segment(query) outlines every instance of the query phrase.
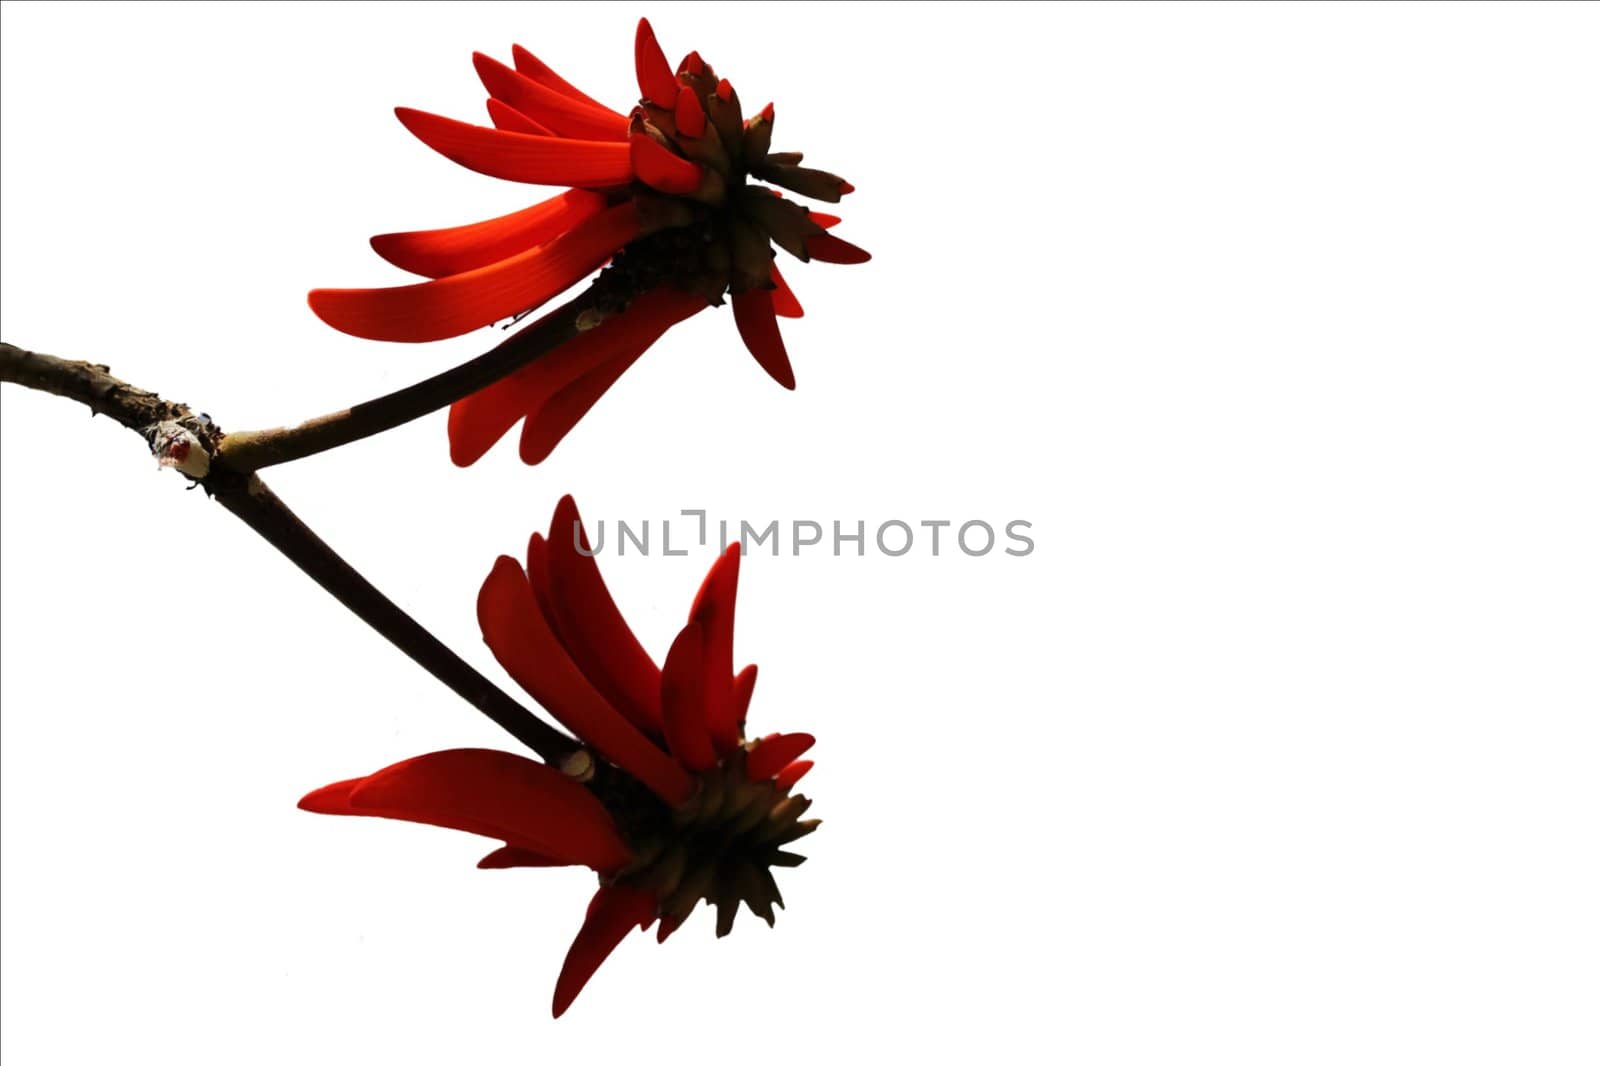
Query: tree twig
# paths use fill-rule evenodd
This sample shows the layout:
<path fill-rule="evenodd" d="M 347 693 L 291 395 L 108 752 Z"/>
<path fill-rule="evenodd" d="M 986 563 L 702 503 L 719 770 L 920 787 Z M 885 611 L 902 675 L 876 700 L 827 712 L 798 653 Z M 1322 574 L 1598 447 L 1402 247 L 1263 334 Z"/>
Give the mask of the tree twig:
<path fill-rule="evenodd" d="M 388 430 L 447 406 L 483 388 L 577 336 L 579 315 L 587 305 L 585 294 L 548 313 L 482 355 L 435 376 L 395 392 L 343 410 L 313 418 L 292 427 L 229 433 L 221 440 L 217 454 L 233 471 L 248 472 L 316 454 Z"/>
<path fill-rule="evenodd" d="M 228 438 L 185 406 L 112 377 L 107 366 L 34 353 L 0 341 L 0 380 L 75 400 L 149 439 L 159 423 L 176 422 L 188 428 L 212 457 L 208 472 L 195 478 L 220 504 L 248 525 L 356 615 L 467 702 L 549 762 L 558 763 L 581 745 L 547 724 L 465 662 L 384 595 L 314 533 L 250 470 L 235 467 L 216 445 Z M 305 440 L 286 430 L 291 448 Z M 327 444 L 301 453 L 310 454 L 335 445 Z"/>

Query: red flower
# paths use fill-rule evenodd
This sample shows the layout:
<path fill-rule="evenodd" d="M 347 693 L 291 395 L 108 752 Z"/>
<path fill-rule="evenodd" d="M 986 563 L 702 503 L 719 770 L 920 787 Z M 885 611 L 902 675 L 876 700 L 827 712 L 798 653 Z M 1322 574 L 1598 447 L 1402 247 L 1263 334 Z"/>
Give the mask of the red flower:
<path fill-rule="evenodd" d="M 466 749 L 429 753 L 310 793 L 299 804 L 311 812 L 401 819 L 470 832 L 504 842 L 478 862 L 481 868 L 584 865 L 597 871 L 601 882 L 557 980 L 552 1011 L 559 1017 L 627 931 L 660 921 L 657 939 L 664 942 L 702 899 L 718 907 L 717 936 L 730 932 L 740 902 L 772 925 L 774 904 L 783 905 L 770 867 L 798 865 L 804 858 L 781 849 L 821 824 L 800 819 L 811 802 L 791 789 L 813 764 L 798 758 L 814 743 L 809 734 L 773 734 L 751 742 L 744 737 L 744 721 L 756 678 L 756 666 L 733 672 L 732 635 L 740 553 L 736 543 L 714 563 L 660 669 L 640 645 L 618 611 L 588 550 L 575 504 L 569 496 L 557 505 L 548 540 L 535 532 L 529 543 L 526 570 L 509 556 L 500 557 L 479 592 L 478 615 L 485 641 L 510 675 L 586 745 L 557 768 L 500 750 Z"/>
<path fill-rule="evenodd" d="M 473 60 L 488 94 L 492 129 L 402 107 L 395 112 L 410 132 L 452 161 L 495 178 L 575 188 L 519 212 L 464 227 L 374 236 L 372 247 L 390 263 L 433 280 L 391 289 L 315 289 L 308 298 L 314 313 L 339 330 L 370 339 L 419 342 L 447 338 L 535 309 L 608 262 L 612 264 L 586 296 L 577 339 L 451 408 L 451 455 L 460 466 L 475 462 L 520 419 L 526 418 L 520 450 L 525 462 L 538 463 L 637 358 L 669 328 L 731 293 L 737 330 L 759 364 L 787 389 L 795 382 L 775 317 L 800 317 L 802 308 L 773 262 L 773 242 L 804 262 L 865 263 L 868 253 L 826 232 L 839 218 L 809 211 L 769 188 L 746 183 L 751 177 L 833 203 L 853 188 L 837 175 L 800 166 L 801 153 L 770 151 L 774 112 L 771 104 L 746 121 L 733 87 L 692 51 L 673 73 L 646 20 L 639 21 L 634 60 L 642 99 L 625 118 L 579 91 L 518 45 L 512 68 L 480 53 Z"/>

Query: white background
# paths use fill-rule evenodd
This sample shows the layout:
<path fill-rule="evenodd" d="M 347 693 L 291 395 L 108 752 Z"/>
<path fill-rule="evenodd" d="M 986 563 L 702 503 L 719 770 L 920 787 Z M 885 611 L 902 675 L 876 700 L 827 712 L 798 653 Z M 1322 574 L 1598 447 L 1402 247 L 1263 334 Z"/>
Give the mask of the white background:
<path fill-rule="evenodd" d="M 702 915 L 666 946 L 627 941 L 560 1023 L 548 1018 L 552 981 L 594 883 L 585 871 L 476 871 L 482 840 L 409 824 L 318 818 L 293 807 L 304 790 L 440 747 L 513 745 L 110 423 L 56 398 L 3 389 L 4 1058 L 9 1063 L 853 1062 L 875 1052 L 921 1061 L 1136 1063 L 1593 1063 L 1600 1057 L 1599 512 L 1600 267 L 1599 13 L 1594 6 L 615 6 L 5 6 L 3 59 L 4 339 L 95 361 L 242 429 L 287 422 L 401 386 L 482 349 L 490 333 L 418 348 L 359 341 L 324 328 L 303 305 L 307 288 L 406 281 L 367 250 L 369 234 L 489 218 L 541 194 L 457 169 L 410 138 L 389 113 L 399 103 L 479 121 L 483 104 L 468 57 L 522 42 L 614 107 L 632 101 L 632 23 L 648 13 L 672 59 L 698 47 L 754 106 L 777 101 L 777 142 L 854 181 L 839 233 L 876 254 L 870 266 L 788 269 L 809 316 L 784 326 L 801 388 L 783 392 L 744 353 L 725 310 L 672 331 L 541 468 L 521 467 L 509 442 L 465 473 L 447 463 L 442 415 L 267 478 L 310 523 L 457 650 L 502 682 L 472 620 L 474 592 L 497 552 L 517 552 L 567 490 L 591 518 L 659 518 L 693 506 L 733 519 L 1032 521 L 1032 556 L 751 557 L 743 570 L 738 658 L 762 664 L 752 724 L 818 734 L 812 862 L 781 879 L 790 906 L 771 932 L 748 916 L 720 943 Z M 603 559 L 604 571 L 649 648 L 662 654 L 711 555 Z"/>

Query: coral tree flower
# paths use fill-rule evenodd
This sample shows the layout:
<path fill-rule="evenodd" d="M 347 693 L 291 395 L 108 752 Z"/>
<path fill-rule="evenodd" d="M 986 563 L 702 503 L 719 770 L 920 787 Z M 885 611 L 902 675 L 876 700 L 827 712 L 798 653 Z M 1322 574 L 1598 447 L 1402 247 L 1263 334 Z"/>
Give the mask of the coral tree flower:
<path fill-rule="evenodd" d="M 673 71 L 646 20 L 639 21 L 634 60 L 642 99 L 624 116 L 577 90 L 520 45 L 513 50 L 513 67 L 478 53 L 473 62 L 488 93 L 489 128 L 402 107 L 395 112 L 408 130 L 440 154 L 478 173 L 512 181 L 573 187 L 555 197 L 505 216 L 453 228 L 376 236 L 372 248 L 392 264 L 431 280 L 389 289 L 315 289 L 308 298 L 314 313 L 340 331 L 371 339 L 417 342 L 448 338 L 537 308 L 608 263 L 578 320 L 579 337 L 452 408 L 449 426 L 452 456 L 460 466 L 474 462 L 523 418 L 521 455 L 529 464 L 541 461 L 633 362 L 673 325 L 730 295 L 737 330 L 759 365 L 787 389 L 795 379 L 776 319 L 804 313 L 774 261 L 773 244 L 802 261 L 864 263 L 869 254 L 827 232 L 839 218 L 811 211 L 750 178 L 833 203 L 853 189 L 837 175 L 801 166 L 801 152 L 771 152 L 774 112 L 771 103 L 746 120 L 734 88 L 693 51 Z"/>
<path fill-rule="evenodd" d="M 782 901 L 770 868 L 805 861 L 784 848 L 821 824 L 802 818 L 811 801 L 791 790 L 813 763 L 799 758 L 814 744 L 811 735 L 793 732 L 746 740 L 744 724 L 756 677 L 755 665 L 733 671 L 732 635 L 740 553 L 736 543 L 714 563 L 660 668 L 624 622 L 588 549 L 576 507 L 569 496 L 557 506 L 548 538 L 533 534 L 524 564 L 500 556 L 479 592 L 478 615 L 484 639 L 507 672 L 585 745 L 558 768 L 500 750 L 466 749 L 435 752 L 311 792 L 299 805 L 316 813 L 385 817 L 462 830 L 503 842 L 477 864 L 483 868 L 582 865 L 598 872 L 600 884 L 557 979 L 552 1010 L 558 1018 L 628 931 L 658 923 L 658 942 L 674 932 L 702 899 L 717 907 L 717 936 L 730 932 L 740 902 L 771 925 Z"/>

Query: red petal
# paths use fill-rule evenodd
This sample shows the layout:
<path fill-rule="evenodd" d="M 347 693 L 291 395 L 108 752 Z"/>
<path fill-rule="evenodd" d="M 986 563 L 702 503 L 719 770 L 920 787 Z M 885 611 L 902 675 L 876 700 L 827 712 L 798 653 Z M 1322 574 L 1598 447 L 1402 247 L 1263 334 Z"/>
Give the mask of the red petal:
<path fill-rule="evenodd" d="M 847 181 L 840 180 L 839 185 L 839 191 L 841 196 L 850 194 L 855 191 L 855 187 Z"/>
<path fill-rule="evenodd" d="M 667 194 L 684 196 L 692 194 L 699 189 L 704 173 L 700 165 L 678 156 L 644 132 L 636 132 L 629 137 L 631 166 L 639 181 Z"/>
<path fill-rule="evenodd" d="M 704 648 L 702 629 L 692 621 L 682 629 L 670 649 L 662 670 L 661 699 L 666 739 L 670 750 L 679 763 L 693 771 L 707 771 L 718 763 L 707 728 L 705 698 Z"/>
<path fill-rule="evenodd" d="M 498 129 L 542 136 L 554 136 L 552 131 L 529 118 L 521 112 L 499 100 L 491 97 L 486 100 L 486 107 L 492 124 Z"/>
<path fill-rule="evenodd" d="M 679 72 L 693 75 L 700 75 L 705 69 L 705 63 L 697 51 L 691 51 L 684 58 L 679 66 Z"/>
<path fill-rule="evenodd" d="M 551 521 L 547 555 L 552 609 L 560 637 L 572 659 L 594 686 L 639 729 L 656 737 L 662 733 L 660 694 L 662 674 L 625 621 L 605 583 L 594 556 L 583 554 L 591 549 L 573 498 L 569 494 L 559 501 Z"/>
<path fill-rule="evenodd" d="M 319 289 L 309 294 L 308 301 L 313 311 L 328 325 L 349 334 L 375 340 L 422 342 L 453 337 L 540 305 L 598 268 L 609 256 L 640 234 L 636 209 L 630 201 L 595 215 L 553 240 L 487 266 L 427 282 L 385 289 Z"/>
<path fill-rule="evenodd" d="M 627 145 L 619 141 L 597 141 L 538 136 L 480 127 L 414 109 L 396 108 L 396 115 L 408 130 L 433 149 L 460 165 L 489 176 L 527 183 L 595 187 L 627 184 L 634 178 Z"/>
<path fill-rule="evenodd" d="M 749 664 L 734 678 L 733 691 L 733 702 L 736 720 L 742 733 L 757 678 L 758 669 L 756 664 Z"/>
<path fill-rule="evenodd" d="M 811 221 L 824 228 L 830 228 L 839 224 L 842 220 L 840 217 L 822 212 L 811 210 L 808 216 Z"/>
<path fill-rule="evenodd" d="M 524 867 L 546 867 L 566 865 L 560 861 L 535 851 L 508 845 L 487 854 L 477 864 L 478 869 L 502 869 Z"/>
<path fill-rule="evenodd" d="M 814 258 L 823 262 L 842 264 L 857 264 L 869 261 L 871 257 L 869 253 L 862 249 L 829 234 L 822 234 L 807 238 L 805 244 L 807 252 Z"/>
<path fill-rule="evenodd" d="M 428 277 L 439 278 L 483 267 L 515 255 L 550 240 L 605 209 L 606 198 L 586 190 L 574 189 L 522 210 L 482 222 L 449 228 L 378 235 L 371 239 L 372 248 L 383 258 L 399 268 Z"/>
<path fill-rule="evenodd" d="M 815 744 L 815 737 L 804 733 L 774 734 L 764 739 L 749 752 L 746 764 L 746 775 L 752 782 L 769 779 Z"/>
<path fill-rule="evenodd" d="M 494 837 L 558 860 L 610 872 L 626 864 L 632 857 L 604 807 L 586 788 L 552 768 L 507 752 L 482 749 L 459 749 L 428 754 L 398 763 L 359 780 L 342 782 L 310 794 L 301 801 L 301 808 L 317 812 L 383 817 L 434 825 Z"/>
<path fill-rule="evenodd" d="M 562 388 L 525 421 L 519 445 L 520 458 L 528 465 L 536 465 L 545 460 L 578 422 L 642 354 L 642 350 L 621 358 L 616 358 L 590 371 Z"/>
<path fill-rule="evenodd" d="M 733 313 L 738 330 L 747 348 L 759 364 L 774 380 L 787 389 L 795 389 L 795 378 L 776 321 L 772 294 L 765 290 L 756 289 L 748 292 L 734 294 L 732 298 Z"/>
<path fill-rule="evenodd" d="M 625 122 L 623 117 L 574 87 L 521 45 L 513 45 L 514 66 L 517 72 L 550 89 L 592 106 L 596 109 L 609 112 Z"/>
<path fill-rule="evenodd" d="M 771 293 L 771 297 L 774 314 L 780 317 L 798 318 L 803 316 L 803 308 L 774 263 L 770 268 L 770 274 L 775 286 Z"/>
<path fill-rule="evenodd" d="M 519 419 L 543 408 L 556 394 L 595 368 L 619 358 L 636 357 L 659 339 L 671 326 L 708 306 L 702 298 L 667 288 L 654 290 L 634 300 L 623 314 L 611 316 L 599 326 L 585 332 L 491 386 L 452 405 L 448 422 L 451 456 L 456 465 L 467 466 L 481 458 Z"/>
<path fill-rule="evenodd" d="M 546 86 L 481 53 L 474 53 L 473 62 L 481 81 L 490 94 L 536 122 L 549 127 L 557 136 L 598 141 L 623 140 L 627 135 L 627 120 L 607 109 L 588 104 Z"/>
<path fill-rule="evenodd" d="M 706 116 L 698 94 L 687 85 L 681 85 L 678 90 L 674 111 L 674 122 L 679 132 L 687 136 L 697 138 L 703 136 L 706 125 Z"/>
<path fill-rule="evenodd" d="M 545 619 L 523 569 L 511 557 L 501 556 L 480 590 L 477 607 L 480 626 L 486 643 L 510 676 L 556 718 L 612 762 L 635 777 L 672 805 L 682 804 L 693 791 L 694 784 L 687 774 L 598 694 L 570 658 Z"/>
<path fill-rule="evenodd" d="M 814 765 L 813 761 L 805 760 L 799 760 L 791 763 L 778 773 L 775 780 L 777 786 L 781 789 L 786 791 L 792 788 Z"/>
<path fill-rule="evenodd" d="M 637 27 L 635 43 L 635 61 L 638 84 L 643 98 L 660 107 L 671 109 L 674 105 L 677 92 L 677 81 L 671 69 L 647 19 L 641 18 Z"/>
<path fill-rule="evenodd" d="M 746 122 L 747 126 L 759 119 L 769 124 L 774 122 L 775 113 L 773 103 L 769 102 L 758 113 L 758 114 Z"/>
<path fill-rule="evenodd" d="M 636 927 L 644 928 L 656 916 L 656 897 L 651 893 L 641 889 L 612 885 L 599 888 L 592 900 L 585 920 L 567 954 L 557 981 L 553 1001 L 553 1015 L 558 1018 L 565 1012 L 591 977 L 623 938 Z"/>
<path fill-rule="evenodd" d="M 733 686 L 733 641 L 737 583 L 741 553 L 741 546 L 736 543 L 729 546 L 710 569 L 691 608 L 690 621 L 699 627 L 703 635 L 703 653 L 702 657 L 704 718 L 706 729 L 720 754 L 728 752 L 739 746 L 739 733 Z"/>
<path fill-rule="evenodd" d="M 334 815 L 349 815 L 357 813 L 349 807 L 349 797 L 354 788 L 364 782 L 366 778 L 355 778 L 333 783 L 309 793 L 299 801 L 298 808 L 309 812 Z"/>
<path fill-rule="evenodd" d="M 548 626 L 560 637 L 559 624 L 552 602 L 549 578 L 549 546 L 541 533 L 535 532 L 530 536 L 526 557 L 526 572 L 537 602 Z"/>

